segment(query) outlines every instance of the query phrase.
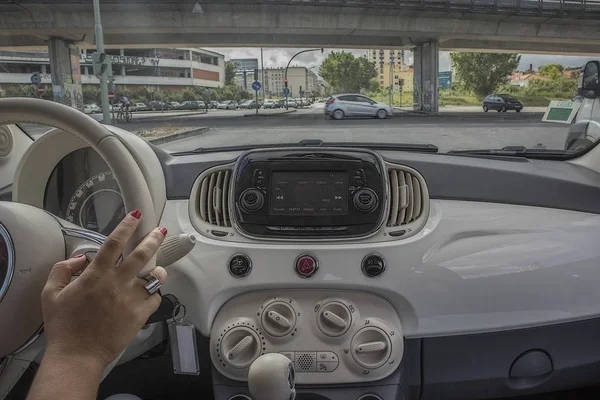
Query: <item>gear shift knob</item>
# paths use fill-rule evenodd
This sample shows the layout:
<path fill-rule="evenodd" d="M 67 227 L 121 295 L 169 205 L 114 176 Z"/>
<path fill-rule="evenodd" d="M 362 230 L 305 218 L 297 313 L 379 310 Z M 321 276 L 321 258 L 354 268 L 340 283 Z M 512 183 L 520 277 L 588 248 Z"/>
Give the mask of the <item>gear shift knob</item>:
<path fill-rule="evenodd" d="M 248 380 L 249 390 L 254 399 L 259 400 L 294 400 L 296 392 L 295 389 L 295 374 L 293 364 L 290 359 L 281 354 L 275 353 L 270 353 L 261 356 L 251 364 L 248 375 Z"/>

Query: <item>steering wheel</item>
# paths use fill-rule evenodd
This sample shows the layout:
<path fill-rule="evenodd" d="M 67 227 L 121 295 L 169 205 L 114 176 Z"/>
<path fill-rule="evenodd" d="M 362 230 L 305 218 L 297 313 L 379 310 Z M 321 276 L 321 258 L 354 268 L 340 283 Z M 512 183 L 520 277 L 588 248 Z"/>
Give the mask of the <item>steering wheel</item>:
<path fill-rule="evenodd" d="M 40 295 L 53 264 L 71 256 L 86 241 L 87 249 L 98 249 L 104 237 L 94 232 L 69 228 L 69 223 L 31 205 L 0 201 L 0 338 L 0 359 L 14 352 L 36 334 L 43 324 Z M 58 103 L 43 100 L 24 98 L 0 99 L 0 125 L 20 123 L 31 123 L 42 124 L 61 129 L 83 140 L 100 155 L 112 172 L 120 188 L 126 211 L 141 210 L 143 217 L 139 226 L 129 243 L 124 255 L 128 254 L 158 224 L 150 191 L 141 171 L 133 156 L 119 139 L 94 119 L 75 109 Z M 156 260 L 155 256 L 140 272 L 138 276 L 142 277 L 155 267 Z M 17 174 L 25 162 L 36 162 L 27 158 L 27 152 L 17 168 Z M 27 184 L 15 183 L 14 192 L 29 188 L 16 186 Z"/>

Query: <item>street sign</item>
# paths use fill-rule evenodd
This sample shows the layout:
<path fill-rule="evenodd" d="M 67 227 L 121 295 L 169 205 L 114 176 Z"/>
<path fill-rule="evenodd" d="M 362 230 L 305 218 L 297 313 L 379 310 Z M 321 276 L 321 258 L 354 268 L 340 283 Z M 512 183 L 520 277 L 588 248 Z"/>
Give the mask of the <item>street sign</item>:
<path fill-rule="evenodd" d="M 442 89 L 448 89 L 452 88 L 452 71 L 440 71 L 438 76 L 439 88 Z"/>
<path fill-rule="evenodd" d="M 111 101 L 112 102 L 115 96 L 115 95 L 114 91 L 110 90 L 109 92 L 108 90 L 108 97 L 109 101 Z"/>
<path fill-rule="evenodd" d="M 290 91 L 289 88 L 285 88 L 283 92 L 284 92 L 285 95 L 289 95 Z"/>
<path fill-rule="evenodd" d="M 563 101 L 551 101 L 547 109 L 545 114 L 542 119 L 543 122 L 552 122 L 559 123 L 570 124 L 574 118 L 581 105 L 581 102 Z"/>
<path fill-rule="evenodd" d="M 34 72 L 31 77 L 30 79 L 31 83 L 35 85 L 39 85 L 41 81 L 41 77 L 39 72 Z"/>
<path fill-rule="evenodd" d="M 256 91 L 260 90 L 261 86 L 261 83 L 258 81 L 256 81 L 252 83 L 252 89 Z"/>
<path fill-rule="evenodd" d="M 38 96 L 41 97 L 42 97 L 46 90 L 46 89 L 45 85 L 39 85 L 38 88 Z"/>

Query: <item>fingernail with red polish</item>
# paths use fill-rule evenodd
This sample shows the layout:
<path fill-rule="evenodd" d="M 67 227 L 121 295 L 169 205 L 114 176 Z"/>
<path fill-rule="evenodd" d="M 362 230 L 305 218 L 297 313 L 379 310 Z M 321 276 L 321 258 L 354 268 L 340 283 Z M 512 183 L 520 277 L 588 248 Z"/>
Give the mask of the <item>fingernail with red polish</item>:
<path fill-rule="evenodd" d="M 160 228 L 159 230 L 163 236 L 166 236 L 167 232 L 167 229 L 163 227 L 164 228 Z"/>
<path fill-rule="evenodd" d="M 84 254 L 78 254 L 72 257 L 73 258 L 80 258 L 84 256 Z"/>
<path fill-rule="evenodd" d="M 140 219 L 141 215 L 141 212 L 140 211 L 136 209 L 137 210 L 132 211 L 131 214 L 134 218 L 139 219 Z"/>

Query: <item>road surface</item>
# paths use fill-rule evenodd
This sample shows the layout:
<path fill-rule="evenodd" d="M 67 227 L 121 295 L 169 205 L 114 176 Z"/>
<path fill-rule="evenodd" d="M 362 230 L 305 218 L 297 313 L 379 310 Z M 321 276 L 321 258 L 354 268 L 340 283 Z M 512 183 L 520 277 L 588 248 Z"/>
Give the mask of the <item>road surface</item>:
<path fill-rule="evenodd" d="M 322 104 L 316 104 L 311 108 L 298 110 L 294 113 L 273 117 L 244 117 L 241 111 L 216 111 L 203 115 L 182 117 L 168 121 L 134 121 L 129 126 L 120 125 L 133 131 L 153 128 L 168 123 L 172 126 L 181 127 L 208 126 L 212 130 L 199 136 L 168 143 L 160 147 L 170 151 L 183 151 L 201 147 L 229 146 L 233 145 L 274 143 L 278 144 L 295 143 L 305 139 L 320 139 L 326 142 L 348 142 L 434 144 L 443 152 L 456 149 L 495 148 L 520 145 L 528 147 L 541 146 L 556 149 L 563 149 L 569 125 L 542 123 L 540 115 L 530 116 L 514 113 L 470 114 L 463 117 L 421 117 L 396 115 L 392 118 L 384 120 L 370 119 L 350 119 L 338 121 L 325 118 Z"/>

